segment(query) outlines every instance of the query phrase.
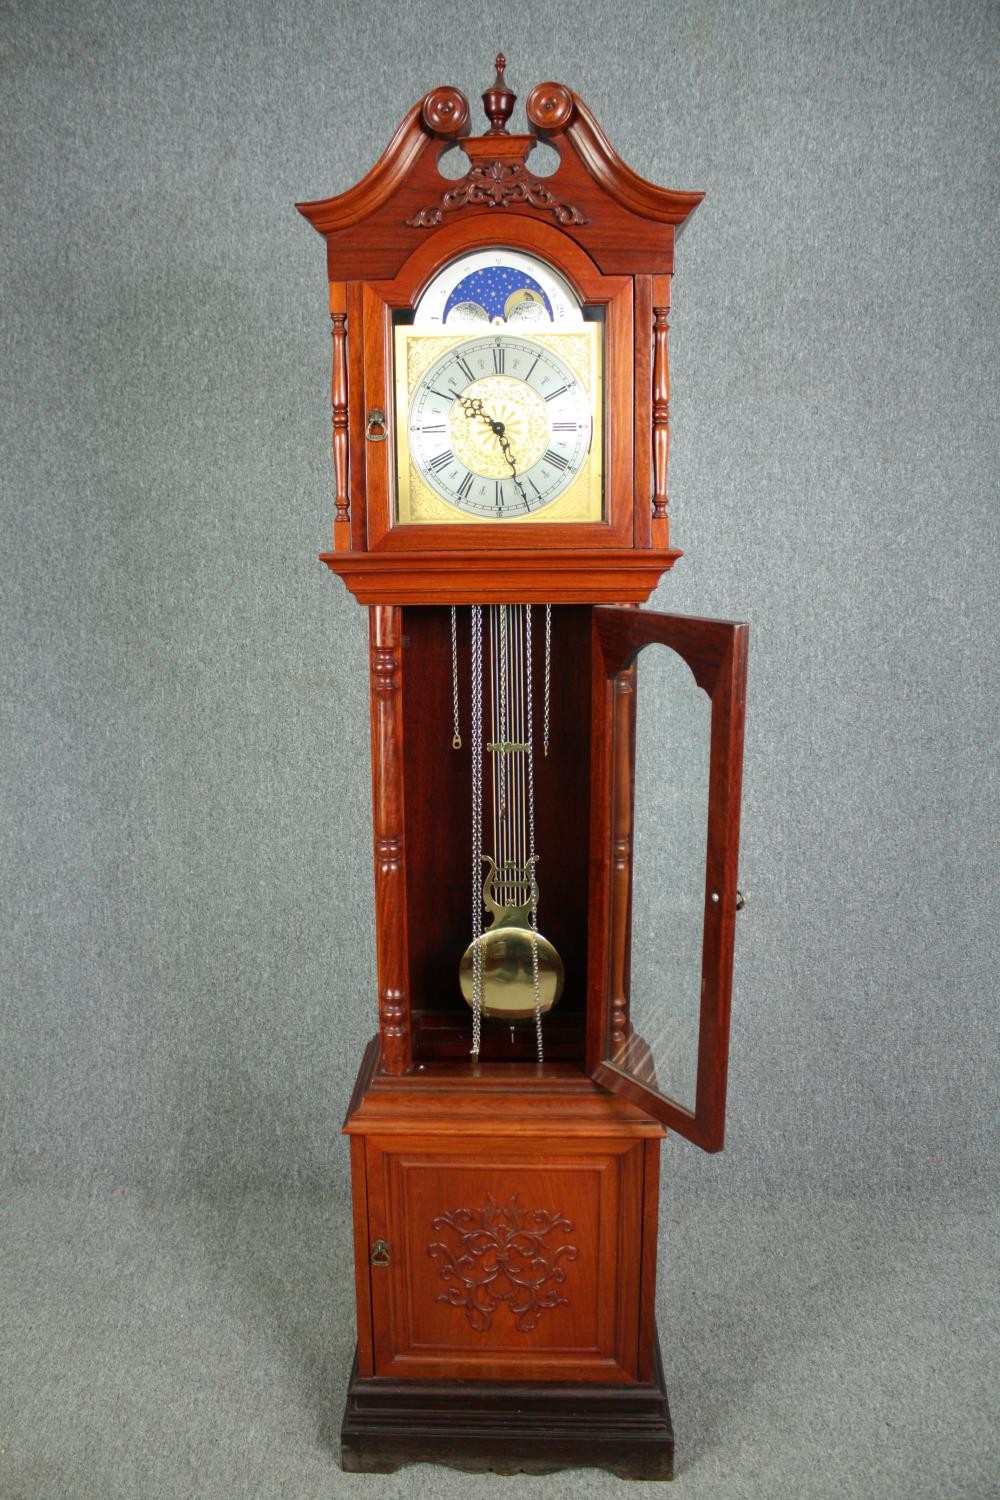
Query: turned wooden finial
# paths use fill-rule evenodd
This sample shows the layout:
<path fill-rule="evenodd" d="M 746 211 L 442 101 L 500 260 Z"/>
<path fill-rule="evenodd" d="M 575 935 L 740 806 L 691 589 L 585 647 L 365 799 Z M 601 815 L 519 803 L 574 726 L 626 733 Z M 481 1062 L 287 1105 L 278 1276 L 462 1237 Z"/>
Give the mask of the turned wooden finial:
<path fill-rule="evenodd" d="M 490 128 L 486 134 L 507 134 L 507 123 L 513 111 L 517 96 L 509 89 L 504 76 L 506 59 L 503 53 L 498 53 L 495 60 L 496 78 L 482 96 L 484 108 L 490 123 Z"/>

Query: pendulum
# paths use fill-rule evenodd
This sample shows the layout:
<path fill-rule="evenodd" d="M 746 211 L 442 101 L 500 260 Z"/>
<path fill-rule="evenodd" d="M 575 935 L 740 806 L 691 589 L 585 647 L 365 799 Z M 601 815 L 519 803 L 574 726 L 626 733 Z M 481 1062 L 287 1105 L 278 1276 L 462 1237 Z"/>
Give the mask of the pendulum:
<path fill-rule="evenodd" d="M 459 973 L 461 992 L 473 1011 L 472 1056 L 479 1057 L 482 1017 L 513 1023 L 534 1021 L 539 1062 L 543 1058 L 542 1018 L 558 1001 L 564 981 L 563 964 L 554 946 L 538 929 L 539 888 L 536 877 L 533 684 L 531 606 L 493 605 L 488 607 L 489 753 L 489 815 L 493 853 L 483 851 L 484 788 L 483 735 L 484 664 L 483 606 L 473 606 L 471 611 L 472 911 L 472 938 L 462 958 Z M 544 710 L 544 746 L 548 750 L 551 617 L 546 607 Z M 457 649 L 453 633 L 453 702 L 457 704 Z M 452 744 L 461 745 L 456 708 Z M 483 931 L 483 909 L 491 917 L 489 928 Z"/>

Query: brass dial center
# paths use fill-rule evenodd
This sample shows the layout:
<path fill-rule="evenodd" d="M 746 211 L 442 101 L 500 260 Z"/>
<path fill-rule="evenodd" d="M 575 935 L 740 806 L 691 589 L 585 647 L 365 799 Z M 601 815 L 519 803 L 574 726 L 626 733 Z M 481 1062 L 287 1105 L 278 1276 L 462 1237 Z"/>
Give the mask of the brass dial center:
<path fill-rule="evenodd" d="M 544 454 L 549 442 L 549 422 L 544 398 L 526 383 L 505 375 L 491 375 L 477 380 L 467 387 L 451 409 L 448 424 L 448 438 L 456 458 L 472 472 L 486 478 L 510 479 L 512 470 L 493 424 L 501 425 L 518 474 L 526 473 Z M 464 401 L 482 401 L 482 412 L 469 416 Z"/>

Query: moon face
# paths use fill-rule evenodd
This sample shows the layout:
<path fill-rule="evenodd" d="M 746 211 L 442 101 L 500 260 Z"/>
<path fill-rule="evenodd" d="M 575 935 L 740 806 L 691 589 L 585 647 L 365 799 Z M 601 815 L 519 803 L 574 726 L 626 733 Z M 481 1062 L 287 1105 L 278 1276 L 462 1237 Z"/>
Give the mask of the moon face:
<path fill-rule="evenodd" d="M 494 327 L 509 322 L 524 328 L 535 326 L 556 330 L 583 326 L 581 301 L 563 277 L 547 263 L 520 250 L 499 246 L 460 256 L 440 270 L 420 296 L 414 309 L 413 326 L 427 329 L 469 326 L 484 319 Z"/>
<path fill-rule="evenodd" d="M 448 319 L 449 327 L 472 326 L 489 323 L 491 319 L 486 309 L 477 302 L 467 300 L 456 304 L 451 308 Z"/>
<path fill-rule="evenodd" d="M 504 305 L 504 316 L 507 321 L 525 324 L 535 324 L 550 321 L 549 314 L 542 296 L 532 288 L 524 287 L 510 293 Z"/>

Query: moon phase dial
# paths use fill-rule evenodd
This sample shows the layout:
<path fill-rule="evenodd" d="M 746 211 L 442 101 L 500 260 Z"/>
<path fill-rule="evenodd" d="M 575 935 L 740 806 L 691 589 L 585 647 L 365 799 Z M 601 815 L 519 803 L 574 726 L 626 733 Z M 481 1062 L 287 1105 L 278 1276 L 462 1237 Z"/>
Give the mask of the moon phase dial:
<path fill-rule="evenodd" d="M 590 393 L 568 364 L 549 348 L 527 337 L 486 334 L 461 341 L 430 365 L 414 389 L 408 415 L 409 449 L 413 462 L 426 483 L 450 505 L 467 514 L 497 520 L 522 517 L 546 507 L 569 487 L 587 460 L 593 429 Z"/>

